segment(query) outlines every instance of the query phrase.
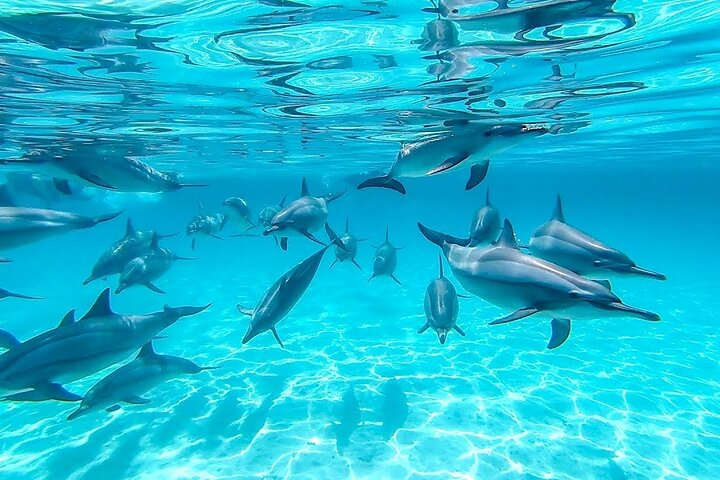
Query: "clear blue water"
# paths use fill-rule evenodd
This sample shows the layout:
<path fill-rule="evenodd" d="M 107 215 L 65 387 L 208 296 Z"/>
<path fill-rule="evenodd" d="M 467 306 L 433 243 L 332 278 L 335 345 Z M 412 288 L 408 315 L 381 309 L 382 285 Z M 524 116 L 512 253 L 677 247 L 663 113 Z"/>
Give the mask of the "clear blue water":
<path fill-rule="evenodd" d="M 459 33 L 437 51 L 422 45 L 422 31 L 437 15 L 422 11 L 430 2 L 303 2 L 310 6 L 283 6 L 281 2 L 7 2 L 0 17 L 0 159 L 13 159 L 35 148 L 59 147 L 73 153 L 88 143 L 107 149 L 96 156 L 136 156 L 156 168 L 180 172 L 185 180 L 210 186 L 161 194 L 132 194 L 86 188 L 86 200 L 42 200 L 18 194 L 19 204 L 91 214 L 123 209 L 123 217 L 91 229 L 65 234 L 0 254 L 14 261 L 0 266 L 0 287 L 45 297 L 44 301 L 0 300 L 0 326 L 24 340 L 55 327 L 69 308 L 84 313 L 105 286 L 116 287 L 116 278 L 81 286 L 98 256 L 123 234 L 128 215 L 139 229 L 182 233 L 162 244 L 196 261 L 176 263 L 158 283 L 166 296 L 136 287 L 111 298 L 120 313 L 147 313 L 168 305 L 213 305 L 206 313 L 177 322 L 155 342 L 156 350 L 222 368 L 162 383 L 146 394 L 151 403 L 66 421 L 76 403 L 0 403 L 0 477 L 11 479 L 175 478 L 180 479 L 450 479 L 713 479 L 720 470 L 720 344 L 716 273 L 720 265 L 714 246 L 720 232 L 716 130 L 719 106 L 716 28 L 720 13 L 713 1 L 596 1 L 595 7 L 553 11 L 507 20 L 468 20 L 495 8 L 494 2 L 470 2 L 448 17 Z M 416 221 L 453 234 L 465 234 L 473 211 L 483 204 L 486 187 L 523 242 L 550 216 L 556 193 L 562 193 L 567 221 L 627 253 L 639 264 L 667 274 L 667 282 L 636 278 L 613 279 L 613 289 L 624 301 L 659 313 L 660 323 L 621 318 L 576 321 L 569 341 L 556 350 L 547 351 L 548 321 L 531 317 L 502 327 L 487 324 L 509 312 L 478 298 L 461 298 L 458 322 L 468 336 L 451 333 L 443 346 L 431 332 L 415 333 L 424 322 L 423 301 L 426 285 L 437 276 L 437 249 L 418 234 Z M 276 279 L 318 248 L 306 239 L 294 238 L 284 253 L 268 238 L 229 238 L 238 229 L 228 225 L 220 240 L 200 237 L 194 253 L 184 232 L 201 199 L 208 212 L 222 211 L 221 201 L 232 195 L 246 198 L 255 217 L 263 207 L 299 195 L 302 176 L 315 194 L 348 189 L 346 196 L 330 205 L 329 222 L 339 231 L 348 216 L 353 233 L 371 239 L 359 245 L 358 260 L 364 271 L 344 263 L 330 270 L 330 251 L 305 295 L 277 328 L 286 346 L 282 350 L 268 332 L 241 346 L 248 320 L 237 313 L 235 304 L 254 305 Z M 488 177 L 475 191 L 464 192 L 466 173 L 405 181 L 407 196 L 386 190 L 355 190 L 359 180 L 387 170 L 403 143 L 444 131 L 464 120 L 482 124 L 530 122 L 557 126 L 556 133 L 528 141 L 492 159 Z M 387 225 L 399 250 L 397 272 L 402 287 L 383 277 L 368 284 L 375 244 L 381 242 Z M 340 405 L 350 384 L 359 403 L 360 421 L 345 448 L 338 448 L 334 425 L 346 417 Z M 405 393 L 407 419 L 386 439 L 382 419 L 403 419 L 403 404 L 383 408 L 389 381 Z M 81 395 L 120 364 L 65 386 Z M 538 6 L 541 2 L 510 2 L 510 8 Z"/>

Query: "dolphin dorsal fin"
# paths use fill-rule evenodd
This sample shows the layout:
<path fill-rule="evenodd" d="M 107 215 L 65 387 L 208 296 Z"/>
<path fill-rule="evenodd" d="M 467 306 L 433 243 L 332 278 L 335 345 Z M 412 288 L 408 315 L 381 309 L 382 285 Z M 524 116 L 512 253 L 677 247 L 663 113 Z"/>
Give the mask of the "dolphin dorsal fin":
<path fill-rule="evenodd" d="M 75 309 L 71 309 L 71 310 L 67 312 L 67 314 L 63 317 L 58 326 L 58 328 L 65 326 L 74 324 L 75 322 Z"/>
<path fill-rule="evenodd" d="M 153 232 L 153 234 L 150 245 L 149 247 L 151 251 L 156 251 L 159 249 L 158 240 L 159 238 L 157 232 Z"/>
<path fill-rule="evenodd" d="M 562 202 L 560 194 L 557 195 L 557 196 L 555 208 L 552 215 L 552 220 L 556 220 L 560 222 L 565 223 L 565 219 L 563 211 Z"/>
<path fill-rule="evenodd" d="M 444 278 L 444 268 L 442 258 L 442 254 L 439 253 L 438 255 L 439 265 L 439 277 L 440 279 Z"/>
<path fill-rule="evenodd" d="M 508 219 L 505 219 L 503 228 L 500 237 L 497 242 L 498 246 L 520 250 L 516 240 L 513 227 L 511 223 Z"/>
<path fill-rule="evenodd" d="M 10 194 L 7 184 L 0 184 L 0 207 L 13 207 L 17 206 Z"/>
<path fill-rule="evenodd" d="M 311 196 L 308 188 L 306 178 L 303 178 L 302 180 L 301 193 L 301 197 Z"/>
<path fill-rule="evenodd" d="M 279 204 L 278 204 L 281 208 L 284 207 L 287 197 L 287 195 L 284 195 L 281 200 Z"/>
<path fill-rule="evenodd" d="M 91 308 L 81 319 L 82 320 L 99 317 L 115 315 L 115 312 L 113 312 L 110 302 L 110 290 L 111 289 L 107 288 L 102 291 Z"/>
<path fill-rule="evenodd" d="M 486 191 L 486 201 L 485 205 L 488 206 L 492 205 L 491 204 L 490 199 L 490 188 L 488 187 Z"/>
<path fill-rule="evenodd" d="M 153 345 L 152 340 L 151 340 L 142 347 L 138 354 L 136 358 L 149 357 L 153 357 L 157 356 L 157 354 L 154 349 Z"/>
<path fill-rule="evenodd" d="M 126 224 L 126 236 L 132 236 L 135 234 L 135 230 L 130 217 L 128 217 Z"/>

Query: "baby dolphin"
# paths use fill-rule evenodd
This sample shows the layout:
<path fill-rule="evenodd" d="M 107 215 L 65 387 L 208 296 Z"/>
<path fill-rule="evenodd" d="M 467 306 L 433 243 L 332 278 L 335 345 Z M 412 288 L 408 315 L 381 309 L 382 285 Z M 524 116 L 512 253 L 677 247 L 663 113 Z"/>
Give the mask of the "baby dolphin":
<path fill-rule="evenodd" d="M 345 192 L 318 197 L 312 196 L 308 189 L 306 179 L 303 178 L 300 198 L 292 202 L 276 214 L 271 221 L 271 225 L 262 234 L 267 235 L 274 235 L 280 238 L 280 244 L 283 250 L 287 250 L 287 236 L 304 236 L 321 245 L 325 245 L 312 234 L 319 229 L 326 223 L 329 203 L 341 197 Z"/>
<path fill-rule="evenodd" d="M 103 409 L 109 412 L 118 410 L 121 402 L 136 405 L 151 403 L 149 399 L 143 398 L 141 395 L 160 384 L 183 375 L 196 374 L 202 371 L 213 369 L 218 367 L 201 367 L 190 360 L 176 356 L 156 354 L 151 340 L 140 351 L 134 360 L 116 370 L 102 379 L 89 390 L 82 399 L 80 407 L 68 416 L 66 420 L 72 420 L 91 412 Z"/>
<path fill-rule="evenodd" d="M 358 189 L 373 187 L 388 188 L 405 195 L 406 191 L 398 178 L 403 177 L 424 177 L 451 171 L 462 165 L 472 165 L 469 179 L 466 184 L 466 190 L 470 190 L 480 184 L 487 174 L 490 157 L 497 155 L 511 148 L 523 140 L 543 135 L 549 131 L 544 125 L 516 124 L 477 127 L 468 127 L 465 131 L 458 133 L 451 133 L 404 145 L 399 152 L 393 165 L 385 176 L 369 179 L 358 185 Z M 485 159 L 477 163 L 470 159 L 481 156 Z"/>
<path fill-rule="evenodd" d="M 282 276 L 268 289 L 254 309 L 245 308 L 238 304 L 237 308 L 240 313 L 251 317 L 248 329 L 242 340 L 242 345 L 246 344 L 255 337 L 267 331 L 271 331 L 279 345 L 284 348 L 283 344 L 276 329 L 277 324 L 284 318 L 300 299 L 309 286 L 315 275 L 322 259 L 330 245 L 326 245 L 320 250 L 303 261 Z"/>
<path fill-rule="evenodd" d="M 82 182 L 90 186 L 121 192 L 154 193 L 173 191 L 186 187 L 198 187 L 207 185 L 183 183 L 180 181 L 179 174 L 175 172 L 161 172 L 132 156 L 118 155 L 106 155 L 101 158 L 88 152 L 74 153 L 70 152 L 61 156 L 37 150 L 25 155 L 23 159 L 11 160 L 2 160 L 1 164 L 25 167 L 52 177 Z"/>
<path fill-rule="evenodd" d="M 368 240 L 366 239 L 358 239 L 349 232 L 349 219 L 346 219 L 345 232 L 341 237 L 337 237 L 330 227 L 326 223 L 326 231 L 328 235 L 336 244 L 336 260 L 330 265 L 330 269 L 338 262 L 342 263 L 346 261 L 351 261 L 358 269 L 362 270 L 362 268 L 355 259 L 357 252 L 357 242 Z"/>
<path fill-rule="evenodd" d="M 82 285 L 87 285 L 96 279 L 103 278 L 113 275 L 122 273 L 123 269 L 132 259 L 146 255 L 150 250 L 150 246 L 153 238 L 157 235 L 158 238 L 166 238 L 175 235 L 160 235 L 153 231 L 140 231 L 135 229 L 130 218 L 128 218 L 126 224 L 126 229 L 125 236 L 111 245 L 111 247 L 102 254 L 93 267 L 91 273 Z"/>
<path fill-rule="evenodd" d="M 595 276 L 609 273 L 644 276 L 660 280 L 667 280 L 665 275 L 639 267 L 624 253 L 605 244 L 591 236 L 577 229 L 565 222 L 561 198 L 558 194 L 556 205 L 551 219 L 533 232 L 529 245 L 531 252 L 537 256 L 566 268 L 578 274 Z"/>
<path fill-rule="evenodd" d="M 448 242 L 451 238 L 418 224 L 421 231 L 427 239 L 441 247 L 455 276 L 465 289 L 477 296 L 499 307 L 516 310 L 509 315 L 490 323 L 494 325 L 512 322 L 535 314 L 552 317 L 552 336 L 547 348 L 553 349 L 561 345 L 569 337 L 571 325 L 569 317 L 581 317 L 592 318 L 618 316 L 638 318 L 651 321 L 659 321 L 660 317 L 655 313 L 625 305 L 611 290 L 608 280 L 591 280 L 550 262 L 521 252 L 516 242 L 512 225 L 506 220 L 499 240 L 494 246 L 487 248 L 469 247 Z"/>
<path fill-rule="evenodd" d="M 227 215 L 221 214 L 207 214 L 204 209 L 202 203 L 198 201 L 199 212 L 191 221 L 187 226 L 186 231 L 187 236 L 192 236 L 191 249 L 195 250 L 197 236 L 202 235 L 209 236 L 218 239 L 223 239 L 217 235 L 225 226 L 229 218 Z"/>
<path fill-rule="evenodd" d="M 12 298 L 27 299 L 35 300 L 42 299 L 42 297 L 37 297 L 20 294 L 9 291 L 3 288 L 0 288 L 0 300 L 10 297 Z"/>
<path fill-rule="evenodd" d="M 380 245 L 376 247 L 373 265 L 373 273 L 368 280 L 368 282 L 376 277 L 383 275 L 388 276 L 399 285 L 403 285 L 401 283 L 394 273 L 397 263 L 397 251 L 399 248 L 394 247 L 389 241 L 389 227 L 386 227 L 385 241 Z"/>
<path fill-rule="evenodd" d="M 251 229 L 255 227 L 248 204 L 244 199 L 237 197 L 230 197 L 223 201 L 229 221 L 236 224 L 245 230 Z"/>
<path fill-rule="evenodd" d="M 490 244 L 496 241 L 501 231 L 501 220 L 499 211 L 490 201 L 490 191 L 488 187 L 486 194 L 486 200 L 485 205 L 476 211 L 473 218 L 470 229 L 470 241 L 469 246 L 474 246 L 486 244 Z"/>
<path fill-rule="evenodd" d="M 462 336 L 467 335 L 456 323 L 459 309 L 458 296 L 453 284 L 448 279 L 444 277 L 442 256 L 439 254 L 439 277 L 431 282 L 427 287 L 424 304 L 425 312 L 427 321 L 416 333 L 421 334 L 431 328 L 437 333 L 440 343 L 444 345 L 449 331 L 453 329 Z"/>
<path fill-rule="evenodd" d="M 180 257 L 170 250 L 158 247 L 158 235 L 155 234 L 149 247 L 149 251 L 146 255 L 132 259 L 124 268 L 121 274 L 118 286 L 115 292 L 117 294 L 134 285 L 143 285 L 152 291 L 161 294 L 166 294 L 163 290 L 156 286 L 153 282 L 165 274 L 176 260 L 194 260 L 191 258 Z"/>
<path fill-rule="evenodd" d="M 61 384 L 74 381 L 96 373 L 126 358 L 155 337 L 158 333 L 176 322 L 182 317 L 195 315 L 207 309 L 210 305 L 198 307 L 171 307 L 165 304 L 163 311 L 142 315 L 128 315 L 115 313 L 110 306 L 110 289 L 105 289 L 99 296 L 93 306 L 79 321 L 75 321 L 75 310 L 68 312 L 57 327 L 21 343 L 9 332 L 0 330 L 0 347 L 9 350 L 0 355 L 0 390 L 14 393 L 1 398 L 7 401 L 41 401 L 53 399 L 63 401 L 78 401 L 82 398 L 66 390 Z"/>

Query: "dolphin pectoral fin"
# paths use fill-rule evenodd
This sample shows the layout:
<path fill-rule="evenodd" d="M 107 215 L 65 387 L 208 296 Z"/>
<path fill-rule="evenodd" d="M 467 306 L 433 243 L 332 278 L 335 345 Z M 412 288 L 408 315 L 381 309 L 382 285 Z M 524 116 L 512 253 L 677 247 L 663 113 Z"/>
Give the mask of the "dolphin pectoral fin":
<path fill-rule="evenodd" d="M 111 413 L 116 411 L 120 409 L 122 407 L 118 404 L 116 404 L 104 409 L 107 411 L 105 412 Z"/>
<path fill-rule="evenodd" d="M 282 237 L 279 243 L 280 247 L 283 251 L 287 251 L 288 249 L 288 237 Z"/>
<path fill-rule="evenodd" d="M 399 285 L 402 286 L 402 284 L 398 278 L 393 274 L 392 274 L 388 276 Z"/>
<path fill-rule="evenodd" d="M 5 330 L 0 330 L 0 348 L 4 349 L 9 350 L 21 344 L 21 343 L 14 335 L 9 332 Z"/>
<path fill-rule="evenodd" d="M 508 323 L 530 316 L 539 312 L 540 310 L 536 308 L 524 308 L 516 311 L 506 316 L 496 320 L 492 321 L 489 325 L 496 325 Z"/>
<path fill-rule="evenodd" d="M 77 175 L 84 180 L 98 187 L 107 189 L 112 190 L 117 190 L 117 189 L 97 176 L 91 173 L 87 172 L 78 172 Z"/>
<path fill-rule="evenodd" d="M 362 271 L 363 270 L 362 268 L 357 261 L 358 260 L 352 259 L 352 263 L 360 270 Z"/>
<path fill-rule="evenodd" d="M 142 405 L 150 403 L 152 401 L 149 399 L 147 399 L 137 395 L 132 395 L 122 399 L 123 402 L 136 405 Z"/>
<path fill-rule="evenodd" d="M 430 324 L 427 322 L 417 330 L 418 335 L 419 334 L 421 334 L 428 330 L 430 328 Z"/>
<path fill-rule="evenodd" d="M 566 341 L 570 334 L 571 328 L 571 320 L 563 318 L 553 318 L 551 322 L 551 328 L 552 330 L 551 337 L 547 346 L 548 349 L 554 349 L 562 345 Z"/>
<path fill-rule="evenodd" d="M 423 236 L 429 241 L 442 248 L 444 242 L 445 243 L 463 246 L 468 246 L 472 240 L 469 238 L 465 239 L 451 236 L 433 230 L 418 222 L 417 225 Z"/>
<path fill-rule="evenodd" d="M 57 191 L 66 195 L 71 195 L 72 193 L 68 180 L 60 178 L 53 177 L 53 185 Z"/>
<path fill-rule="evenodd" d="M 147 282 L 143 285 L 145 286 L 152 291 L 156 293 L 162 294 L 166 294 L 166 292 L 161 289 L 151 282 Z"/>
<path fill-rule="evenodd" d="M 453 328 L 457 333 L 464 337 L 466 334 L 458 325 L 454 325 Z"/>
<path fill-rule="evenodd" d="M 34 389 L 25 391 L 2 397 L 2 400 L 7 401 L 24 401 L 31 402 L 51 400 L 55 400 L 73 402 L 82 400 L 82 397 L 67 390 L 61 385 L 56 383 L 46 383 L 48 384 L 38 385 Z"/>
<path fill-rule="evenodd" d="M 242 306 L 243 305 L 237 304 L 236 307 L 240 314 L 247 316 L 252 316 L 253 314 L 253 310 Z"/>
<path fill-rule="evenodd" d="M 277 331 L 275 327 L 273 327 L 270 329 L 277 342 L 281 347 L 281 348 L 285 348 L 284 347 L 282 340 L 281 340 Z"/>
<path fill-rule="evenodd" d="M 384 177 L 371 178 L 361 183 L 357 186 L 357 190 L 368 188 L 384 188 L 393 190 L 398 192 L 404 195 L 406 191 L 402 183 L 395 179 L 386 176 Z"/>
<path fill-rule="evenodd" d="M 461 152 L 461 153 L 448 158 L 444 162 L 433 169 L 428 171 L 426 175 L 430 176 L 438 174 L 447 171 L 461 163 L 461 162 L 465 160 L 470 156 L 465 152 Z"/>
<path fill-rule="evenodd" d="M 471 167 L 470 175 L 465 188 L 467 190 L 471 190 L 481 183 L 486 177 L 488 172 L 490 162 L 487 159 L 482 162 Z"/>
<path fill-rule="evenodd" d="M 327 246 L 326 244 L 321 241 L 311 233 L 309 232 L 302 232 L 304 236 L 305 236 L 312 241 L 322 246 Z"/>

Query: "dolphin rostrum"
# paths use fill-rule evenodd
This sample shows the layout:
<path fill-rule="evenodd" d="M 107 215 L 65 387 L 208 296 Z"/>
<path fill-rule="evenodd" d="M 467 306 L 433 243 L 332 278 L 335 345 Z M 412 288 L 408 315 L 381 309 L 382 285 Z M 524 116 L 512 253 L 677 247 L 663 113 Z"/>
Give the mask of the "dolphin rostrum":
<path fill-rule="evenodd" d="M 453 239 L 419 224 L 420 230 L 427 239 L 441 247 L 455 276 L 465 289 L 477 296 L 499 307 L 515 310 L 509 315 L 490 323 L 494 325 L 512 322 L 535 314 L 552 317 L 552 336 L 547 348 L 553 349 L 561 345 L 570 334 L 571 323 L 570 318 L 584 317 L 594 318 L 615 316 L 634 317 L 651 321 L 659 321 L 660 317 L 655 313 L 626 305 L 611 290 L 608 280 L 591 280 L 550 262 L 521 252 L 516 242 L 512 225 L 506 219 L 499 241 L 493 247 L 485 248 L 471 247 L 450 243 Z"/>
<path fill-rule="evenodd" d="M 0 331 L 0 347 L 9 350 L 0 355 L 0 391 L 14 392 L 1 399 L 11 401 L 40 401 L 52 399 L 64 401 L 79 401 L 80 397 L 66 390 L 61 384 L 74 381 L 96 373 L 126 358 L 152 339 L 162 330 L 177 322 L 180 318 L 197 314 L 207 309 L 210 305 L 198 307 L 172 307 L 165 305 L 163 311 L 142 315 L 128 315 L 115 313 L 110 306 L 110 289 L 105 289 L 99 296 L 92 307 L 80 320 L 76 321 L 74 309 L 68 312 L 57 327 L 21 343 L 10 332 Z"/>
<path fill-rule="evenodd" d="M 7 290 L 3 288 L 0 288 L 0 300 L 10 297 L 12 298 L 27 299 L 35 300 L 42 299 L 42 297 L 38 297 L 25 295 L 12 292 Z"/>
<path fill-rule="evenodd" d="M 416 333 L 421 334 L 430 328 L 436 332 L 440 343 L 444 345 L 448 334 L 451 329 L 463 336 L 467 335 L 456 323 L 459 309 L 458 296 L 454 286 L 444 275 L 442 255 L 439 255 L 439 277 L 431 282 L 427 287 L 424 304 L 426 318 L 426 322 Z"/>
<path fill-rule="evenodd" d="M 280 238 L 280 244 L 283 250 L 287 250 L 287 236 L 304 236 L 321 245 L 325 244 L 312 234 L 321 228 L 326 223 L 329 203 L 341 197 L 345 192 L 318 197 L 312 196 L 308 189 L 306 179 L 302 179 L 301 197 L 293 201 L 274 216 L 269 227 L 264 231 L 263 235 L 274 235 Z"/>
<path fill-rule="evenodd" d="M 284 348 L 283 344 L 276 329 L 277 324 L 284 318 L 300 299 L 309 286 L 315 275 L 322 259 L 330 245 L 326 245 L 320 250 L 303 261 L 282 276 L 268 289 L 254 309 L 248 309 L 238 304 L 237 308 L 240 313 L 251 317 L 248 329 L 242 340 L 243 345 L 258 335 L 267 331 L 271 331 L 279 345 Z"/>
<path fill-rule="evenodd" d="M 336 236 L 330 227 L 326 223 L 326 230 L 328 235 L 336 244 L 336 259 L 330 266 L 331 269 L 336 263 L 349 261 L 355 265 L 358 269 L 362 270 L 362 268 L 356 260 L 357 248 L 357 243 L 368 239 L 359 239 L 349 232 L 349 219 L 346 219 L 345 230 L 344 234 L 340 237 Z"/>
<path fill-rule="evenodd" d="M 518 124 L 516 125 L 498 125 L 490 127 L 471 127 L 460 133 L 451 133 L 404 145 L 399 152 L 393 165 L 385 176 L 370 179 L 358 184 L 358 189 L 373 187 L 388 188 L 405 195 L 406 190 L 398 178 L 405 177 L 421 177 L 430 176 L 454 170 L 462 165 L 472 165 L 469 179 L 466 185 L 466 190 L 470 190 L 480 184 L 487 174 L 490 157 L 497 155 L 511 148 L 523 140 L 543 135 L 549 131 L 544 125 Z M 482 161 L 475 163 L 474 157 L 483 157 Z"/>
<path fill-rule="evenodd" d="M 611 247 L 566 223 L 563 211 L 561 198 L 558 194 L 555 208 L 551 219 L 533 232 L 529 245 L 531 252 L 537 256 L 566 268 L 582 275 L 601 275 L 616 274 L 639 275 L 661 280 L 667 280 L 665 275 L 639 267 L 624 253 Z"/>
<path fill-rule="evenodd" d="M 120 403 L 139 405 L 150 403 L 149 399 L 143 398 L 141 395 L 163 382 L 176 378 L 181 375 L 197 374 L 203 371 L 218 368 L 216 367 L 202 367 L 187 359 L 175 356 L 156 354 L 151 341 L 142 348 L 134 360 L 114 371 L 102 379 L 89 390 L 82 399 L 80 407 L 69 415 L 67 419 L 72 420 L 91 412 L 103 409 L 110 412 L 120 409 Z"/>
<path fill-rule="evenodd" d="M 378 246 L 376 248 L 373 265 L 373 273 L 368 280 L 368 282 L 376 277 L 384 275 L 388 276 L 399 285 L 401 285 L 401 283 L 394 273 L 397 263 L 397 250 L 401 249 L 392 245 L 389 240 L 389 227 L 386 227 L 386 233 L 384 242 Z"/>
<path fill-rule="evenodd" d="M 152 291 L 157 293 L 164 294 L 165 292 L 154 284 L 153 282 L 165 274 L 176 260 L 193 260 L 193 258 L 180 257 L 170 250 L 165 248 L 160 248 L 158 244 L 158 235 L 154 234 L 153 238 L 149 247 L 149 251 L 144 255 L 133 259 L 124 267 L 121 273 L 118 286 L 115 292 L 117 294 L 134 285 L 143 285 Z"/>

